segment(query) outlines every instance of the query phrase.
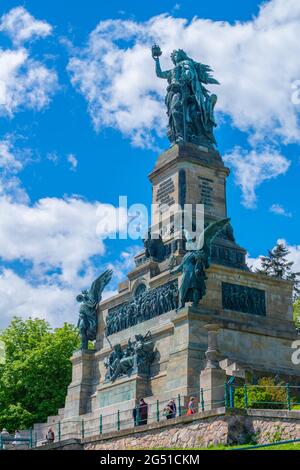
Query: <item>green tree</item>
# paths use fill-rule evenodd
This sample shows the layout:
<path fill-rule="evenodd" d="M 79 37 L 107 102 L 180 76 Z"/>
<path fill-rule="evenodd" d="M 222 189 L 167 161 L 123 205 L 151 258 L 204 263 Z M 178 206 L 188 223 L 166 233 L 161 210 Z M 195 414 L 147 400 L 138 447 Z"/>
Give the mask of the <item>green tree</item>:
<path fill-rule="evenodd" d="M 296 300 L 293 306 L 293 316 L 295 324 L 297 328 L 300 328 L 300 299 Z"/>
<path fill-rule="evenodd" d="M 6 350 L 6 361 L 0 368 L 0 428 L 5 427 L 12 431 L 16 428 L 29 427 L 35 422 L 44 422 L 48 415 L 56 415 L 59 407 L 63 407 L 68 384 L 71 380 L 71 365 L 70 358 L 72 354 L 79 346 L 78 330 L 72 325 L 65 323 L 63 327 L 53 330 L 46 321 L 38 319 L 23 320 L 19 318 L 14 318 L 8 328 L 4 330 L 0 336 L 0 340 L 4 342 Z"/>
<path fill-rule="evenodd" d="M 256 270 L 256 272 L 283 279 L 290 280 L 293 284 L 294 288 L 293 295 L 294 301 L 299 298 L 300 292 L 300 282 L 299 278 L 300 274 L 299 272 L 294 272 L 293 269 L 294 262 L 287 260 L 290 252 L 283 243 L 278 243 L 273 249 L 268 251 L 268 256 L 261 256 L 261 268 Z"/>

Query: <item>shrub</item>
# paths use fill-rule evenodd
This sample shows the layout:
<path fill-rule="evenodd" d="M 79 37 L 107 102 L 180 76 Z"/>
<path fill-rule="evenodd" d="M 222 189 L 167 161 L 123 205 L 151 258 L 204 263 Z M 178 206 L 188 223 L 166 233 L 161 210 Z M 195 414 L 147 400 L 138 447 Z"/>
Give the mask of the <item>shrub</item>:
<path fill-rule="evenodd" d="M 252 408 L 287 409 L 287 398 L 285 385 L 282 383 L 276 384 L 273 378 L 267 377 L 263 377 L 258 381 L 258 385 L 247 385 L 248 408 Z M 245 395 L 243 387 L 237 387 L 234 391 L 234 406 L 237 408 L 245 408 Z"/>

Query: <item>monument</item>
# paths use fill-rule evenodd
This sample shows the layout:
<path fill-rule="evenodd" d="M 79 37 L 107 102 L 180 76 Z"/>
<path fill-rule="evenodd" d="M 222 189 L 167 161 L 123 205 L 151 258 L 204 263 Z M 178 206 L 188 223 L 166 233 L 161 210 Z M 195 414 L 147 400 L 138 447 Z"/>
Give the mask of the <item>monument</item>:
<path fill-rule="evenodd" d="M 167 80 L 166 104 L 168 119 L 167 133 L 171 146 L 159 156 L 149 179 L 152 185 L 153 211 L 152 224 L 142 250 L 134 257 L 135 267 L 119 285 L 118 294 L 101 301 L 101 293 L 113 274 L 108 270 L 93 283 L 89 292 L 85 291 L 77 298 L 81 303 L 79 325 L 83 348 L 71 357 L 73 366 L 72 381 L 69 386 L 63 413 L 64 423 L 79 417 L 87 421 L 102 416 L 112 416 L 117 410 L 130 416 L 137 399 L 144 397 L 149 404 L 180 395 L 184 404 L 191 395 L 199 396 L 200 387 L 206 388 L 218 386 L 235 374 L 242 380 L 254 381 L 262 376 L 273 375 L 294 383 L 300 383 L 300 369 L 291 362 L 292 346 L 297 334 L 292 319 L 292 285 L 288 281 L 252 272 L 246 264 L 246 250 L 236 243 L 233 228 L 228 217 L 226 199 L 226 182 L 229 172 L 216 148 L 214 108 L 218 98 L 205 87 L 218 84 L 209 66 L 193 61 L 183 50 L 176 50 L 171 55 L 173 67 L 166 71 L 161 70 L 159 58 L 162 52 L 156 44 L 152 49 L 157 77 Z M 203 207 L 204 226 L 196 241 L 196 248 L 188 249 L 192 236 L 174 229 L 174 215 L 166 224 L 168 208 L 177 207 L 184 209 L 186 204 Z M 219 397 L 207 396 L 213 407 Z M 94 349 L 87 349 L 87 343 L 95 339 Z M 196 223 L 197 210 L 192 214 L 192 225 Z"/>

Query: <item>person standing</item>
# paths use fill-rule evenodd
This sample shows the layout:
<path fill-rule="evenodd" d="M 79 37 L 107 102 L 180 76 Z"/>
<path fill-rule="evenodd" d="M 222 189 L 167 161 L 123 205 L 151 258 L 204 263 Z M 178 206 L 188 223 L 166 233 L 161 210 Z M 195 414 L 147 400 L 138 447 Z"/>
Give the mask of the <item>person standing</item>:
<path fill-rule="evenodd" d="M 170 402 L 172 414 L 172 418 L 175 418 L 177 413 L 177 409 L 175 400 L 173 397 Z"/>
<path fill-rule="evenodd" d="M 195 397 L 191 397 L 189 402 L 188 405 L 187 415 L 191 415 L 196 413 L 196 408 Z"/>
<path fill-rule="evenodd" d="M 148 405 L 144 400 L 142 397 L 139 402 L 139 416 L 138 425 L 145 425 L 147 424 L 148 416 Z"/>
<path fill-rule="evenodd" d="M 132 414 L 134 422 L 134 426 L 138 426 L 139 424 L 139 403 L 138 405 L 136 400 L 136 404 L 134 408 L 133 409 Z"/>
<path fill-rule="evenodd" d="M 167 419 L 171 419 L 176 417 L 177 407 L 176 409 L 176 404 L 174 399 L 171 399 L 168 403 L 164 410 L 164 413 Z"/>
<path fill-rule="evenodd" d="M 1 435 L 2 449 L 6 450 L 7 449 L 8 449 L 9 440 L 7 440 L 5 439 L 10 437 L 10 435 L 6 428 L 3 428 Z"/>
<path fill-rule="evenodd" d="M 48 430 L 47 434 L 46 435 L 46 440 L 48 444 L 50 444 L 54 442 L 55 438 L 54 432 L 53 431 L 51 427 Z"/>

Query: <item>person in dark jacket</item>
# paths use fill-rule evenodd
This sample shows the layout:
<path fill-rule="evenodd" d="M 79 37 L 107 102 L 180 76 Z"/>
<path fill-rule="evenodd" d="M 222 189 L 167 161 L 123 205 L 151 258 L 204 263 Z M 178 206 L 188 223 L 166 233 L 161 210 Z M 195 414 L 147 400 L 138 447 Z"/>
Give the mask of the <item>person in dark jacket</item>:
<path fill-rule="evenodd" d="M 171 417 L 174 418 L 176 417 L 177 411 L 176 403 L 174 397 L 169 403 L 171 411 Z"/>
<path fill-rule="evenodd" d="M 139 402 L 138 412 L 139 416 L 138 425 L 143 425 L 147 424 L 148 416 L 148 405 L 144 400 L 142 397 Z"/>
<path fill-rule="evenodd" d="M 138 426 L 139 420 L 139 406 L 136 402 L 136 405 L 133 410 L 132 413 L 133 418 L 134 422 L 134 426 Z"/>

